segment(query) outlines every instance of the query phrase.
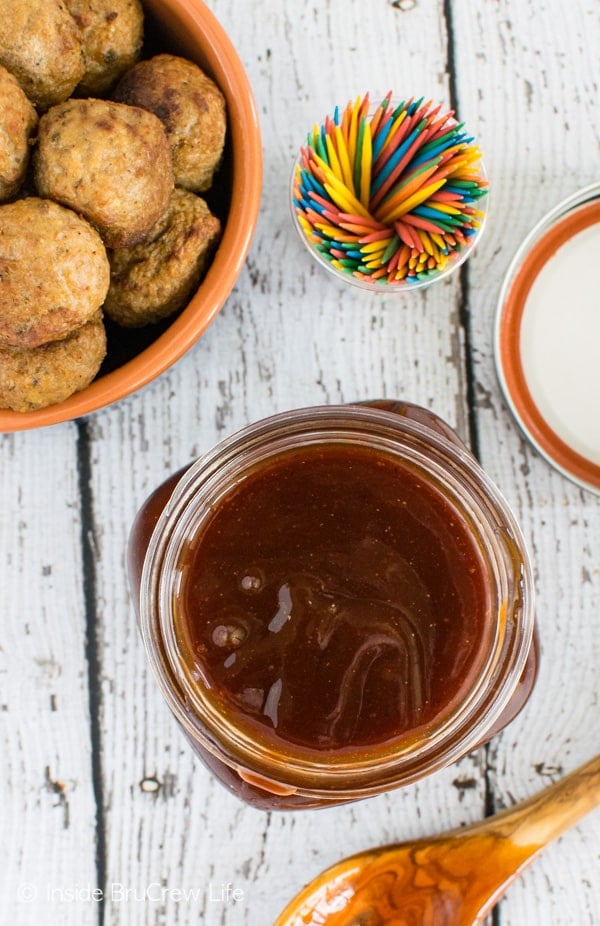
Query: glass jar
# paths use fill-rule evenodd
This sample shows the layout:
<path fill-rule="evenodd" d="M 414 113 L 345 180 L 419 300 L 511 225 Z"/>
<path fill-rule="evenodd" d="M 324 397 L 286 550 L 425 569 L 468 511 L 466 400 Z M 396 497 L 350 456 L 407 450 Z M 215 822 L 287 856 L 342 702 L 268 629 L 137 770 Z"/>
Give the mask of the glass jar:
<path fill-rule="evenodd" d="M 197 753 L 224 785 L 251 805 L 274 810 L 325 806 L 370 796 L 415 781 L 455 761 L 490 738 L 520 711 L 534 684 L 537 662 L 534 634 L 534 593 L 531 567 L 521 532 L 505 500 L 467 448 L 441 419 L 416 405 L 385 401 L 294 410 L 258 422 L 229 437 L 189 467 L 175 474 L 153 493 L 138 514 L 131 533 L 128 552 L 131 585 L 147 656 L 167 703 Z M 222 622 L 203 641 L 191 640 L 184 620 L 191 599 L 187 589 L 193 556 L 207 556 L 201 548 L 211 526 L 225 518 L 230 499 L 268 473 L 277 495 L 278 472 L 310 463 L 311 453 L 327 470 L 329 455 L 344 479 L 354 464 L 368 464 L 379 490 L 395 496 L 395 472 L 408 479 L 425 536 L 431 533 L 426 504 L 429 497 L 440 507 L 441 570 L 447 569 L 450 583 L 463 555 L 443 526 L 446 522 L 461 526 L 481 576 L 484 617 L 474 635 L 472 624 L 455 650 L 470 646 L 471 668 L 460 684 L 448 681 L 448 695 L 429 716 L 422 704 L 440 689 L 440 679 L 427 686 L 428 661 L 421 655 L 440 634 L 446 615 L 436 613 L 416 645 L 406 640 L 405 628 L 382 631 L 381 592 L 374 601 L 350 602 L 347 589 L 330 592 L 319 578 L 313 598 L 346 615 L 343 634 L 351 641 L 347 628 L 357 628 L 357 653 L 344 653 L 335 685 L 355 688 L 357 660 L 364 660 L 363 639 L 366 633 L 369 669 L 361 674 L 360 700 L 365 698 L 365 683 L 373 700 L 383 679 L 395 694 L 411 683 L 411 653 L 421 653 L 414 725 L 395 734 L 383 731 L 378 740 L 368 723 L 359 737 L 355 720 L 349 725 L 346 740 L 310 739 L 321 695 L 305 686 L 306 704 L 296 688 L 294 709 L 307 727 L 282 734 L 271 694 L 286 685 L 285 670 L 265 700 L 263 689 L 249 689 L 263 706 L 258 722 L 256 703 L 247 715 L 196 658 L 224 633 Z M 293 640 L 293 673 L 322 680 L 321 668 L 315 673 L 307 633 Z M 252 514 L 257 539 L 279 522 L 269 512 L 271 492 L 265 493 L 264 516 Z M 378 568 L 380 542 L 374 558 L 354 563 L 351 549 L 343 568 L 345 576 Z M 216 599 L 231 594 L 230 579 L 223 569 L 223 590 L 205 605 L 209 621 L 220 606 Z M 280 625 L 288 624 L 296 607 L 288 593 L 285 614 L 279 601 Z M 224 651 L 225 665 L 235 662 L 239 637 Z M 388 467 L 393 492 L 381 489 L 381 475 Z M 329 618 L 323 612 L 311 621 L 327 628 Z M 329 559 L 319 536 L 318 562 Z M 379 667 L 375 682 L 365 679 L 374 665 Z M 355 697 L 350 713 L 367 708 Z M 302 550 L 304 574 L 312 551 Z M 429 580 L 426 566 L 417 583 Z M 399 654 L 395 663 L 386 646 Z M 409 677 L 399 679 L 402 664 Z M 320 565 L 310 565 L 311 578 Z M 378 708 L 369 715 L 377 723 Z M 221 571 L 217 561 L 210 575 Z"/>

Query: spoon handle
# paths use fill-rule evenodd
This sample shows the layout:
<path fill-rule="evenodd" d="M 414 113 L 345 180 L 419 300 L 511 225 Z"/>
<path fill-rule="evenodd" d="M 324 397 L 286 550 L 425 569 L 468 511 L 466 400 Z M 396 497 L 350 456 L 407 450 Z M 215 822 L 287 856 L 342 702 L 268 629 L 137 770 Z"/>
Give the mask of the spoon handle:
<path fill-rule="evenodd" d="M 567 829 L 600 804 L 600 756 L 596 756 L 585 764 L 565 776 L 541 792 L 520 803 L 515 807 L 500 812 L 492 820 L 488 819 L 481 824 L 503 838 L 510 838 L 513 844 L 522 846 L 541 847 L 557 838 Z"/>

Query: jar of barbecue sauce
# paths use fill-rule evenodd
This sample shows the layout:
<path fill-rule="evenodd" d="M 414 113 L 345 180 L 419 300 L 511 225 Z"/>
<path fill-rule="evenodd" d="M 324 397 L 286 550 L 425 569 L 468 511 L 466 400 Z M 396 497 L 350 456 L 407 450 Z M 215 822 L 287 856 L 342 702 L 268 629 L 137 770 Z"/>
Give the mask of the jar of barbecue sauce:
<path fill-rule="evenodd" d="M 521 532 L 505 500 L 454 432 L 432 413 L 408 403 L 383 401 L 356 405 L 315 407 L 276 415 L 239 431 L 162 485 L 144 504 L 133 525 L 128 552 L 131 584 L 146 652 L 165 699 L 198 755 L 226 787 L 255 807 L 288 809 L 325 806 L 370 796 L 417 780 L 459 759 L 501 729 L 525 703 L 534 683 L 536 667 L 532 572 Z"/>

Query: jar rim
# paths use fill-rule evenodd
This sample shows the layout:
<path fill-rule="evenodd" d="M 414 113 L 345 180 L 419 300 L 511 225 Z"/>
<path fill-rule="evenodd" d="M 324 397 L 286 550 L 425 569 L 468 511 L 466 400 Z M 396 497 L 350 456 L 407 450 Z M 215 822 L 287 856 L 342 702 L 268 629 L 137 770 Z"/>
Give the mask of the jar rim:
<path fill-rule="evenodd" d="M 152 534 L 142 573 L 140 612 L 142 634 L 155 675 L 172 711 L 188 734 L 221 761 L 292 787 L 299 794 L 345 795 L 366 794 L 409 782 L 454 761 L 478 744 L 504 711 L 524 669 L 533 632 L 533 577 L 521 531 L 508 504 L 472 455 L 460 446 L 421 423 L 378 408 L 345 405 L 312 407 L 280 413 L 251 424 L 222 441 L 190 467 L 177 485 Z M 455 504 L 460 503 L 481 536 L 497 582 L 497 617 L 489 652 L 471 691 L 438 723 L 416 735 L 368 748 L 335 752 L 303 749 L 290 744 L 279 756 L 271 743 L 260 741 L 222 715 L 213 700 L 206 698 L 179 658 L 173 635 L 174 567 L 199 504 L 216 506 L 219 492 L 226 494 L 229 479 L 240 479 L 257 462 L 307 442 L 352 443 L 359 439 L 418 464 L 425 475 L 442 481 Z M 518 559 L 519 575 L 511 573 Z"/>

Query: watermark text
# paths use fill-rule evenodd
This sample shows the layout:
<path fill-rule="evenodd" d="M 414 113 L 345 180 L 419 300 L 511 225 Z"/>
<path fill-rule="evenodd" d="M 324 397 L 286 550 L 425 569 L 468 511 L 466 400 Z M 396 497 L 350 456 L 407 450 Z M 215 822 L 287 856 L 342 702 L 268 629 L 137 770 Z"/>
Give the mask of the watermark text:
<path fill-rule="evenodd" d="M 156 880 L 146 885 L 132 885 L 114 881 L 103 888 L 88 884 L 75 883 L 67 885 L 37 884 L 30 882 L 24 882 L 19 885 L 17 891 L 17 900 L 24 905 L 39 902 L 56 905 L 75 904 L 90 904 L 106 902 L 117 904 L 152 904 L 163 905 L 171 903 L 200 905 L 209 904 L 236 904 L 244 901 L 244 890 L 231 882 L 219 882 L 211 881 L 206 884 L 189 886 L 169 886 Z"/>

